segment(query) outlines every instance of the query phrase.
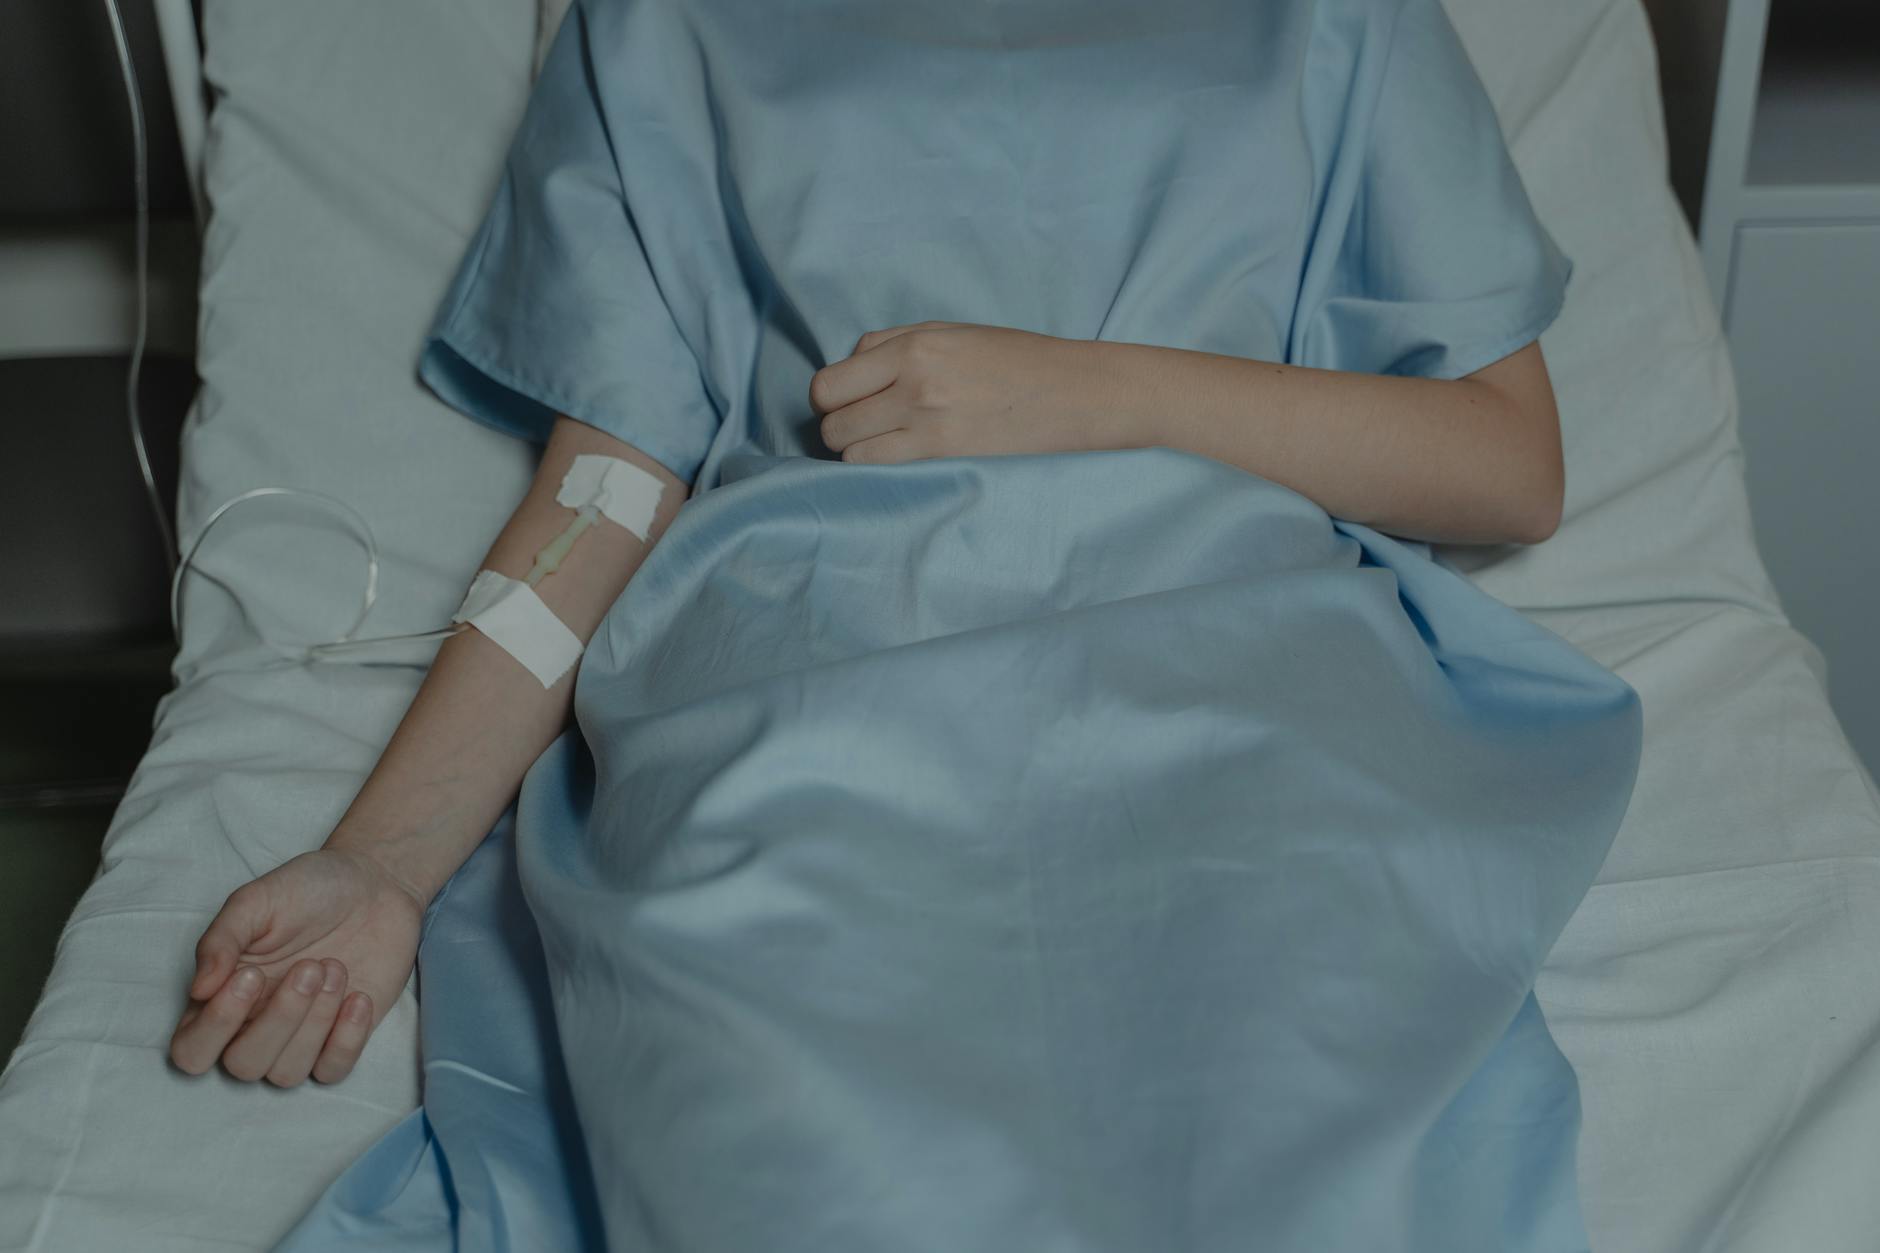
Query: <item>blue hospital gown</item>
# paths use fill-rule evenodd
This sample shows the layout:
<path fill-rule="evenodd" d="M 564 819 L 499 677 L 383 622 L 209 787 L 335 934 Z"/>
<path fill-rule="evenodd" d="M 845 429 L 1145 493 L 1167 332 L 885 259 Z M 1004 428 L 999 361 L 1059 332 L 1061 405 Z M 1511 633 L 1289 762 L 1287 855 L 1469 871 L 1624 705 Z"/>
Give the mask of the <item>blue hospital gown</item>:
<path fill-rule="evenodd" d="M 1168 447 L 846 465 L 821 445 L 807 382 L 869 330 L 935 318 L 1384 374 L 1458 378 L 1532 342 L 1560 310 L 1570 266 L 1533 214 L 1483 90 L 1437 0 L 690 0 L 577 0 L 535 87 L 491 205 L 438 312 L 419 367 L 426 384 L 472 419 L 540 441 L 559 412 L 626 439 L 694 484 L 694 494 L 595 633 L 576 677 L 573 727 L 531 768 L 516 805 L 432 905 L 419 965 L 424 1105 L 337 1181 L 282 1248 L 602 1248 L 682 1253 L 1165 1253 L 1584 1250 L 1574 1168 L 1579 1092 L 1532 996 L 1539 965 L 1590 884 L 1629 805 L 1642 713 L 1628 685 L 1431 556 L 1243 469 Z"/>
<path fill-rule="evenodd" d="M 1064 337 L 1156 344 L 1334 369 L 1453 379 L 1533 342 L 1558 313 L 1571 267 L 1534 216 L 1485 94 L 1437 0 L 1176 0 L 1014 0 L 779 3 L 775 0 L 582 0 L 556 39 L 514 142 L 493 204 L 442 306 L 420 368 L 426 383 L 469 416 L 528 439 L 544 439 L 557 411 L 629 441 L 705 491 L 734 450 L 827 457 L 806 393 L 812 372 L 848 355 L 864 331 L 931 319 L 1004 325 Z"/>

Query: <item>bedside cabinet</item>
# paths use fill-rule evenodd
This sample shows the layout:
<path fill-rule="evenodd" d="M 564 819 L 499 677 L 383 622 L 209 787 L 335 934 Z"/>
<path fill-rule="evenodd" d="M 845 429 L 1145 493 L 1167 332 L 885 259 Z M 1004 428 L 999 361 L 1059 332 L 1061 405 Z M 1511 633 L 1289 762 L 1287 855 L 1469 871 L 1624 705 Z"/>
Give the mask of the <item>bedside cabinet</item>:
<path fill-rule="evenodd" d="M 1828 663 L 1829 698 L 1868 769 L 1880 776 L 1880 22 L 1868 4 L 1833 0 L 1731 0 L 1724 30 L 1700 219 L 1700 243 L 1706 273 L 1722 314 L 1736 370 L 1745 470 L 1758 543 L 1792 622 L 1821 649 Z"/>

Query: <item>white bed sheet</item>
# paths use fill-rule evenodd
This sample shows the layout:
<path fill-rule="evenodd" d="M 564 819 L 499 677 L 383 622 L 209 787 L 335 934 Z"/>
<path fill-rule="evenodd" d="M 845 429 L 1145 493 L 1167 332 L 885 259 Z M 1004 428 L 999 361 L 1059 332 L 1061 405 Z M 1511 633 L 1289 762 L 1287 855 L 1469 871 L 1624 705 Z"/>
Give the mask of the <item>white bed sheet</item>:
<path fill-rule="evenodd" d="M 1446 550 L 1480 584 L 1620 672 L 1643 697 L 1646 749 L 1633 805 L 1598 882 L 1547 963 L 1539 989 L 1550 1023 L 1583 1080 L 1582 1192 L 1596 1250 L 1868 1251 L 1880 1244 L 1880 1191 L 1871 1176 L 1880 1130 L 1880 798 L 1828 710 L 1820 653 L 1788 626 L 1751 543 L 1728 361 L 1690 240 L 1668 191 L 1652 49 L 1637 0 L 1451 0 L 1450 8 L 1492 91 L 1537 208 L 1578 266 L 1564 315 L 1544 341 L 1561 397 L 1569 467 L 1568 520 L 1537 548 Z M 361 571 L 344 533 L 308 509 L 271 501 L 217 531 L 189 604 L 180 685 L 160 706 L 155 739 L 107 836 L 103 868 L 66 927 L 48 988 L 0 1082 L 0 1250 L 268 1248 L 355 1154 L 416 1103 L 415 1003 L 408 989 L 348 1082 L 286 1091 L 170 1071 L 163 1054 L 198 932 L 230 889 L 325 838 L 422 677 L 415 666 L 261 670 L 251 625 L 311 641 L 346 627 Z M 537 18 L 532 0 L 207 0 L 205 70 L 217 97 L 209 138 L 200 363 L 205 385 L 185 434 L 184 534 L 227 496 L 265 482 L 328 490 L 370 516 L 385 546 L 385 589 L 371 631 L 419 630 L 443 620 L 529 475 L 529 451 L 441 407 L 411 375 L 420 336 L 485 205 L 527 88 Z"/>

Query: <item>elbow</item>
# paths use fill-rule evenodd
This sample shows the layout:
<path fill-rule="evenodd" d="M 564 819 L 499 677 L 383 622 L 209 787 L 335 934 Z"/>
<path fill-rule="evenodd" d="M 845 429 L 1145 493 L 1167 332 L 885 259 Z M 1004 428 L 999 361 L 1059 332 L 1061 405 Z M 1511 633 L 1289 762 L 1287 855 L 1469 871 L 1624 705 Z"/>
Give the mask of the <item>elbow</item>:
<path fill-rule="evenodd" d="M 1526 404 L 1515 402 L 1511 425 L 1526 432 L 1526 437 L 1519 441 L 1518 463 L 1526 471 L 1509 477 L 1521 485 L 1513 505 L 1512 525 L 1515 541 L 1529 546 L 1543 543 L 1557 532 L 1563 520 L 1565 493 L 1565 471 L 1564 450 L 1557 410 L 1550 387 L 1539 395 L 1527 398 Z"/>
<path fill-rule="evenodd" d="M 1517 543 L 1530 546 L 1541 544 L 1550 538 L 1557 532 L 1560 521 L 1559 511 L 1555 509 L 1552 513 L 1536 519 L 1515 538 Z"/>
<path fill-rule="evenodd" d="M 1544 461 L 1541 471 L 1519 501 L 1515 523 L 1515 542 L 1526 545 L 1535 545 L 1545 542 L 1557 532 L 1563 517 L 1565 489 L 1564 468 L 1559 457 L 1555 456 Z"/>
<path fill-rule="evenodd" d="M 1533 343 L 1468 378 L 1488 397 L 1494 430 L 1508 441 L 1495 451 L 1504 474 L 1496 476 L 1506 485 L 1500 489 L 1502 536 L 1509 542 L 1532 545 L 1544 542 L 1556 533 L 1563 520 L 1565 489 L 1564 455 L 1557 402 L 1538 342 Z"/>

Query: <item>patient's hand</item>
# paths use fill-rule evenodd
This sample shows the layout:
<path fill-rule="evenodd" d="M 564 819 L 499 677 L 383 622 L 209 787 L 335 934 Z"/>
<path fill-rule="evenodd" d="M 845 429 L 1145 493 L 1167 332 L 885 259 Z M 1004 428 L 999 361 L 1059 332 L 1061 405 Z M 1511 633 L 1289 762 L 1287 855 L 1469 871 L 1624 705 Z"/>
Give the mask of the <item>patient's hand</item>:
<path fill-rule="evenodd" d="M 941 457 L 1077 451 L 1134 446 L 1137 433 L 1127 415 L 1114 411 L 1114 344 L 1070 339 L 997 326 L 931 321 L 867 332 L 849 357 L 822 367 L 810 380 L 809 403 L 821 416 L 822 441 L 845 462 L 890 463 Z"/>
<path fill-rule="evenodd" d="M 237 1079 L 293 1086 L 308 1077 L 330 1084 L 349 1074 L 371 1032 L 404 987 L 414 967 L 424 910 L 417 898 L 366 855 L 324 847 L 301 855 L 233 892 L 196 945 L 197 970 L 169 1052 L 176 1066 L 191 1074 L 205 1073 L 220 1057 L 227 1072 Z"/>

